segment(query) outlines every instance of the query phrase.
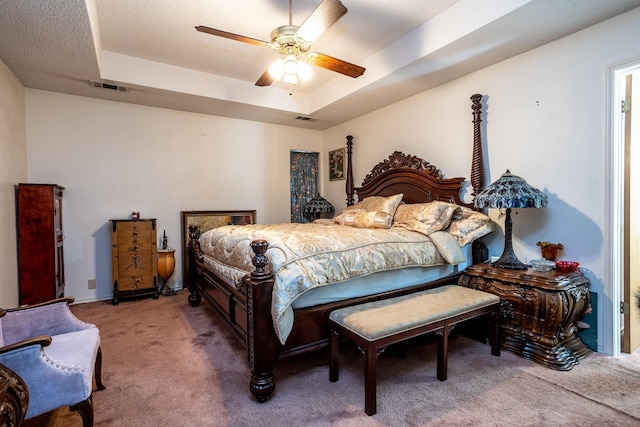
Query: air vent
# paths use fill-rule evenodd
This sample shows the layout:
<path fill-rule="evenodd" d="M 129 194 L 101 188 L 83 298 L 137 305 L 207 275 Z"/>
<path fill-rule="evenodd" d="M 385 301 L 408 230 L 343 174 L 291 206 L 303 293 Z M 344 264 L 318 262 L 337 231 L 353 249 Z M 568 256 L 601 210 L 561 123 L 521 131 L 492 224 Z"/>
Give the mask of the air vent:
<path fill-rule="evenodd" d="M 92 81 L 89 81 L 89 85 L 93 87 L 122 92 L 127 92 L 129 88 L 122 86 L 108 83 Z"/>
<path fill-rule="evenodd" d="M 303 116 L 298 116 L 294 119 L 302 121 L 314 122 L 318 120 L 311 117 Z"/>

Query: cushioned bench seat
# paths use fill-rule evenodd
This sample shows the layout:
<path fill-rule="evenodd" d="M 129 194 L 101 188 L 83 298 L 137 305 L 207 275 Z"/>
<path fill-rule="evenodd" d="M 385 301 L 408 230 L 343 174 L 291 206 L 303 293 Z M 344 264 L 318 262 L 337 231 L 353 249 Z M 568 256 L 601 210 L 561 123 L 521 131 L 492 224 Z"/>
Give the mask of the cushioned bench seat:
<path fill-rule="evenodd" d="M 380 348 L 433 331 L 438 331 L 437 378 L 442 381 L 446 380 L 447 374 L 448 336 L 450 327 L 459 322 L 487 314 L 491 314 L 491 353 L 496 356 L 500 355 L 499 340 L 499 297 L 489 293 L 455 285 L 449 285 L 394 298 L 347 307 L 333 311 L 330 315 L 330 379 L 333 383 L 339 379 L 338 353 L 339 337 L 343 335 L 355 342 L 365 353 L 365 412 L 369 415 L 376 414 L 376 391 L 377 357 Z"/>

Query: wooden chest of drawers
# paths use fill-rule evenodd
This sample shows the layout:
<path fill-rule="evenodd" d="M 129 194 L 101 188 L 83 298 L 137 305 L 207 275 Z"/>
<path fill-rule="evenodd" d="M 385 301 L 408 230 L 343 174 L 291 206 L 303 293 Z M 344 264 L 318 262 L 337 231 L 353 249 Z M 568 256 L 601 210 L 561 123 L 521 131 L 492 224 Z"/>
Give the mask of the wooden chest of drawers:
<path fill-rule="evenodd" d="M 157 298 L 159 294 L 158 285 L 157 258 L 156 219 L 122 220 L 111 220 L 112 230 L 112 268 L 113 290 L 113 304 L 117 306 L 119 298 L 146 296 Z"/>

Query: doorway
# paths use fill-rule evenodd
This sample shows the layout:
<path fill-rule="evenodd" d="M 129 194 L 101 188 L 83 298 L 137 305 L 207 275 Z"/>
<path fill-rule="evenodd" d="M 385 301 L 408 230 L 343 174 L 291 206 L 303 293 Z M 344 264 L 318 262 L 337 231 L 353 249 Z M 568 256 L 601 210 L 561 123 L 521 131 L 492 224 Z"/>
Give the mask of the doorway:
<path fill-rule="evenodd" d="M 621 348 L 622 352 L 631 353 L 640 347 L 640 311 L 636 300 L 640 294 L 640 172 L 640 133 L 638 129 L 640 122 L 640 108 L 632 108 L 634 102 L 640 100 L 640 64 L 625 75 L 625 98 L 622 102 L 621 112 L 624 116 L 625 171 L 624 250 L 624 277 L 622 314 L 623 318 L 623 324 Z"/>
<path fill-rule="evenodd" d="M 605 275 L 611 283 L 611 300 L 610 307 L 605 307 L 604 328 L 603 340 L 605 352 L 617 356 L 622 352 L 630 353 L 640 346 L 640 311 L 636 302 L 636 294 L 640 293 L 640 172 L 640 83 L 640 58 L 633 61 L 612 67 L 609 74 L 611 92 L 608 109 L 610 113 L 609 132 L 611 144 L 607 152 L 609 204 L 607 219 L 609 237 L 606 241 Z"/>
<path fill-rule="evenodd" d="M 297 151 L 292 150 L 290 153 L 290 187 L 291 223 L 301 223 L 308 222 L 309 218 L 305 217 L 304 212 L 305 204 L 319 193 L 318 188 L 319 152 Z"/>

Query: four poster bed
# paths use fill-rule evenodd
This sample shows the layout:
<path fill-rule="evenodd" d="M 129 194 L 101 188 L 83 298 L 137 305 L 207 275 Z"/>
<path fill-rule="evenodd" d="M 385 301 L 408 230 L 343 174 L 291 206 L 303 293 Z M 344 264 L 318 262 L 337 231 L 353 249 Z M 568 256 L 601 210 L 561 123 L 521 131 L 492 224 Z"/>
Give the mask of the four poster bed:
<path fill-rule="evenodd" d="M 246 347 L 251 372 L 250 391 L 260 403 L 268 400 L 275 388 L 274 370 L 279 359 L 328 345 L 328 318 L 330 311 L 347 306 L 401 295 L 456 282 L 465 266 L 481 260 L 486 251 L 478 238 L 492 230 L 491 221 L 459 198 L 465 178 L 444 178 L 440 170 L 423 159 L 397 152 L 376 165 L 358 189 L 353 184 L 352 159 L 353 138 L 347 136 L 347 209 L 332 221 L 297 224 L 226 226 L 200 234 L 196 226 L 189 226 L 189 303 L 195 308 L 203 297 Z M 482 190 L 483 180 L 482 148 L 480 135 L 481 95 L 472 95 L 474 134 L 471 183 L 475 195 Z"/>

